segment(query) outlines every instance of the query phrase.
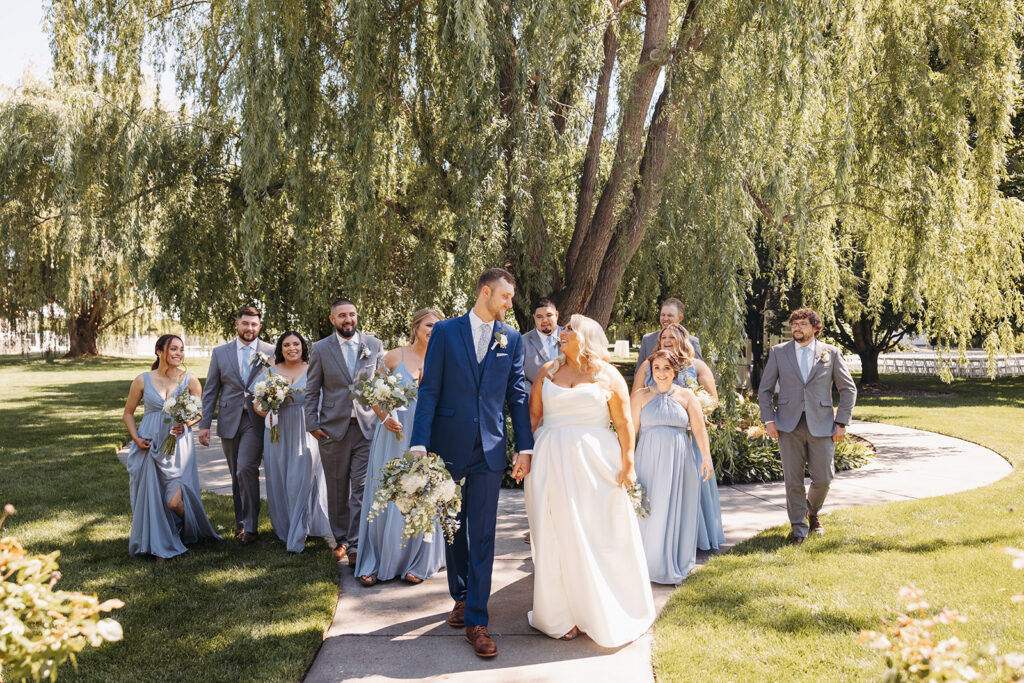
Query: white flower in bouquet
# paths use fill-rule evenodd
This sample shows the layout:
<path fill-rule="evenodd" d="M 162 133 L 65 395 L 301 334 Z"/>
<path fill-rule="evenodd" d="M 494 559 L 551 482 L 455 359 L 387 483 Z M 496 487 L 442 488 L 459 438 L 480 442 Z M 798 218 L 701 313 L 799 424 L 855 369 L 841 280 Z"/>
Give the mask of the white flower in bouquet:
<path fill-rule="evenodd" d="M 638 518 L 642 519 L 648 517 L 650 513 L 650 501 L 644 488 L 639 482 L 635 482 L 627 491 L 628 496 L 634 512 Z"/>
<path fill-rule="evenodd" d="M 385 369 L 376 374 L 361 377 L 359 382 L 349 386 L 354 399 L 361 405 L 367 408 L 377 407 L 386 414 L 390 414 L 397 409 L 410 405 L 417 395 L 417 387 L 415 383 L 406 384 L 401 377 Z M 398 432 L 395 436 L 397 440 L 402 440 L 402 433 Z"/>
<path fill-rule="evenodd" d="M 404 517 L 402 545 L 408 538 L 431 533 L 438 522 L 450 544 L 459 525 L 457 518 L 461 505 L 461 483 L 454 482 L 443 461 L 435 454 L 418 455 L 408 451 L 402 455 L 385 464 L 380 471 L 379 478 L 380 484 L 368 517 L 371 521 L 384 510 L 389 502 L 393 502 Z"/>
<path fill-rule="evenodd" d="M 166 415 L 165 421 L 177 425 L 183 425 L 198 420 L 202 414 L 201 402 L 187 391 L 166 398 L 163 407 L 163 411 Z M 169 434 L 165 440 L 162 452 L 166 455 L 172 455 L 175 451 L 177 440 L 176 436 Z"/>
<path fill-rule="evenodd" d="M 716 408 L 716 400 L 707 390 L 702 387 L 698 387 L 694 392 L 701 405 L 702 411 L 706 414 L 710 414 Z"/>

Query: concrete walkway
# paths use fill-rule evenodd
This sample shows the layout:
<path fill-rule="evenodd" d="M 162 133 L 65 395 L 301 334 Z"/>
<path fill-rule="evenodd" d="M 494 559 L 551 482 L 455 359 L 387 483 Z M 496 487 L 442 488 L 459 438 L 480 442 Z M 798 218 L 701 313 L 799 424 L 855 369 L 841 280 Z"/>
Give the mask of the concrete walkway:
<path fill-rule="evenodd" d="M 340 565 L 340 590 L 335 615 L 306 679 L 311 683 L 348 680 L 375 681 L 415 680 L 478 681 L 654 681 L 651 666 L 652 631 L 630 645 L 610 650 L 598 646 L 585 637 L 569 643 L 551 639 L 530 628 L 525 617 L 532 604 L 532 563 L 529 546 L 522 541 L 527 525 L 522 491 L 503 490 L 501 495 L 490 613 L 490 631 L 500 651 L 493 660 L 479 660 L 465 641 L 463 631 L 449 628 L 444 621 L 451 604 L 444 571 L 415 587 L 394 581 L 367 588 L 360 586 L 347 565 Z M 869 464 L 854 471 L 837 473 L 823 511 L 845 507 L 942 495 L 982 486 L 1006 476 L 1012 468 L 1001 456 L 986 448 L 951 437 L 889 425 L 862 422 L 851 425 L 850 432 L 873 443 L 879 455 Z M 786 523 L 785 498 L 782 482 L 720 487 L 720 498 L 727 542 L 723 551 L 765 529 Z M 198 450 L 202 487 L 230 496 L 230 482 L 218 442 Z M 652 584 L 659 611 L 674 587 Z M 698 565 L 708 558 L 698 553 Z"/>

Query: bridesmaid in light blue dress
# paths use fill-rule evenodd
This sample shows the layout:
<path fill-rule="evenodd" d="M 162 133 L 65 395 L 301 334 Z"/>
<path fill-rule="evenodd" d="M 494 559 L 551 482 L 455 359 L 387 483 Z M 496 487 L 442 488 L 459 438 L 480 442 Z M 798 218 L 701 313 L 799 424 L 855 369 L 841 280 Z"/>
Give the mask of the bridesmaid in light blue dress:
<path fill-rule="evenodd" d="M 307 433 L 303 408 L 309 355 L 307 342 L 297 331 L 285 331 L 277 340 L 275 351 L 275 366 L 269 371 L 285 378 L 292 386 L 294 397 L 281 407 L 278 413 L 268 416 L 255 409 L 267 419 L 267 427 L 264 431 L 264 465 L 269 513 L 273 529 L 289 552 L 299 553 L 304 550 L 307 536 L 333 537 L 327 514 L 327 490 L 316 439 Z M 274 423 L 279 426 L 279 442 L 271 443 L 271 428 Z"/>
<path fill-rule="evenodd" d="M 639 428 L 636 462 L 637 479 L 644 488 L 650 503 L 650 516 L 638 520 L 651 581 L 664 584 L 680 584 L 693 568 L 696 557 L 699 492 L 701 479 L 713 476 L 713 470 L 701 406 L 692 391 L 679 387 L 674 381 L 679 373 L 678 359 L 670 352 L 661 348 L 651 356 L 653 385 L 639 389 L 630 399 L 634 422 Z M 691 425 L 700 449 L 694 448 L 688 433 Z"/>
<path fill-rule="evenodd" d="M 168 334 L 160 337 L 156 344 L 157 359 L 151 371 L 136 377 L 131 386 L 123 417 L 132 441 L 126 463 L 129 479 L 132 520 L 128 551 L 132 556 L 147 554 L 155 556 L 159 563 L 186 552 L 186 545 L 204 538 L 220 539 L 213 529 L 201 500 L 192 425 L 171 425 L 163 411 L 164 402 L 169 397 L 188 392 L 197 397 L 201 396 L 201 387 L 197 378 L 181 368 L 184 357 L 184 344 L 180 337 Z M 175 451 L 171 456 L 163 453 L 166 439 L 176 439 Z M 140 402 L 144 404 L 144 416 L 136 427 L 134 412 Z"/>
<path fill-rule="evenodd" d="M 372 520 L 368 519 L 379 484 L 378 472 L 389 461 L 405 453 L 409 447 L 416 404 L 414 400 L 410 405 L 397 410 L 390 416 L 375 408 L 380 420 L 372 440 L 359 530 L 360 548 L 354 573 L 363 586 L 373 586 L 379 581 L 400 578 L 407 583 L 418 584 L 438 571 L 445 563 L 445 539 L 438 523 L 429 541 L 421 537 L 407 539 L 402 547 L 403 516 L 393 503 Z M 385 367 L 399 376 L 407 384 L 417 384 L 422 374 L 423 363 L 432 328 L 442 318 L 436 310 L 424 309 L 413 314 L 411 326 L 411 345 L 389 351 L 384 358 Z"/>
<path fill-rule="evenodd" d="M 683 368 L 674 381 L 678 385 L 696 390 L 698 386 L 703 387 L 715 400 L 715 408 L 719 400 L 713 374 L 703 360 L 694 358 L 692 348 L 687 340 L 689 335 L 682 326 L 675 324 L 665 328 L 659 337 L 660 347 L 672 351 L 681 361 Z M 701 482 L 699 507 L 697 518 L 697 548 L 702 551 L 717 550 L 725 541 L 717 483 L 717 479 L 713 476 Z M 634 391 L 643 386 L 653 386 L 653 380 L 650 376 L 649 364 L 646 360 L 638 370 L 634 382 Z M 690 438 L 692 447 L 696 450 L 697 446 L 691 429 Z"/>

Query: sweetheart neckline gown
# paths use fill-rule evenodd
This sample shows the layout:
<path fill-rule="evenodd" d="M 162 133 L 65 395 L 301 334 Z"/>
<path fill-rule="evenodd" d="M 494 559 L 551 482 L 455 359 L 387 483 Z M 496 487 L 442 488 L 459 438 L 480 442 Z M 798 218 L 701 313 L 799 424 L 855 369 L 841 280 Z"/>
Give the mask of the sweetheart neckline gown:
<path fill-rule="evenodd" d="M 172 426 L 163 410 L 164 401 L 147 371 L 144 375 L 143 403 L 144 413 L 137 429 L 139 437 L 150 441 L 150 449 L 142 450 L 132 441 L 126 461 L 132 517 L 129 545 L 129 555 L 149 554 L 166 560 L 186 552 L 186 545 L 205 538 L 220 540 L 206 514 L 201 497 L 192 427 L 186 426 L 183 434 L 176 438 L 175 452 L 170 455 L 163 454 L 165 439 L 175 437 L 169 433 Z M 168 504 L 180 487 L 185 517 L 180 517 L 168 508 Z M 187 373 L 167 397 L 188 391 L 191 373 Z"/>
<path fill-rule="evenodd" d="M 601 647 L 615 647 L 631 642 L 647 631 L 655 617 L 652 592 L 637 521 L 625 489 L 617 481 L 621 466 L 621 449 L 616 434 L 609 428 L 610 418 L 607 403 L 611 393 L 596 384 L 583 384 L 570 388 L 560 387 L 545 377 L 543 389 L 543 421 L 534 434 L 534 452 L 525 485 L 525 498 L 531 534 L 531 550 L 535 567 L 533 609 L 527 614 L 530 625 L 556 639 L 577 626 Z"/>

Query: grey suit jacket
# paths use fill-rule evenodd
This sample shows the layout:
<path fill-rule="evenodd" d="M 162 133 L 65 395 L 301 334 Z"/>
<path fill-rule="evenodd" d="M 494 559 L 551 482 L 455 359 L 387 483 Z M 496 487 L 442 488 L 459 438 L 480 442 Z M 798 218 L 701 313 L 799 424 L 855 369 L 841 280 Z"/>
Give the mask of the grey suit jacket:
<path fill-rule="evenodd" d="M 643 335 L 635 370 L 636 373 L 642 364 L 655 351 L 658 341 L 659 330 Z M 701 348 L 698 337 L 691 334 L 689 340 L 694 350 L 696 358 L 703 360 Z"/>
<path fill-rule="evenodd" d="M 383 348 L 381 342 L 373 336 L 360 332 L 361 344 L 367 353 L 360 353 L 356 363 L 356 377 L 351 375 L 335 333 L 313 344 L 310 353 L 304 407 L 307 431 L 323 430 L 334 440 L 341 440 L 348 431 L 354 403 L 348 386 L 374 374 L 382 357 Z M 355 415 L 364 438 L 372 438 L 378 418 L 372 410 L 355 402 Z"/>
<path fill-rule="evenodd" d="M 542 366 L 554 358 L 550 354 L 550 348 L 538 330 L 534 328 L 522 336 L 525 356 L 524 361 L 524 372 L 526 380 L 526 387 L 527 395 L 531 393 L 533 383 Z M 556 339 L 562 330 L 562 326 L 557 326 L 554 335 Z"/>
<path fill-rule="evenodd" d="M 252 397 L 246 389 L 264 370 L 253 356 L 251 369 L 245 379 L 241 375 L 237 356 L 236 341 L 232 340 L 213 349 L 202 398 L 203 414 L 199 424 L 200 428 L 210 428 L 219 401 L 217 436 L 230 439 L 237 435 L 239 424 L 243 410 L 251 411 L 250 417 L 260 426 L 264 421 L 252 410 Z M 257 339 L 255 343 L 255 350 L 273 358 L 274 346 Z"/>
<path fill-rule="evenodd" d="M 837 348 L 818 340 L 816 357 L 806 383 L 802 378 L 796 354 L 796 341 L 790 341 L 772 347 L 759 387 L 758 396 L 762 422 L 774 421 L 779 431 L 787 432 L 795 430 L 802 414 L 806 415 L 808 429 L 813 436 L 821 437 L 833 435 L 833 422 L 846 424 L 850 422 L 858 390 Z M 841 395 L 838 411 L 834 413 L 832 392 L 833 382 Z M 777 382 L 779 386 L 777 410 L 772 404 L 772 397 Z"/>

